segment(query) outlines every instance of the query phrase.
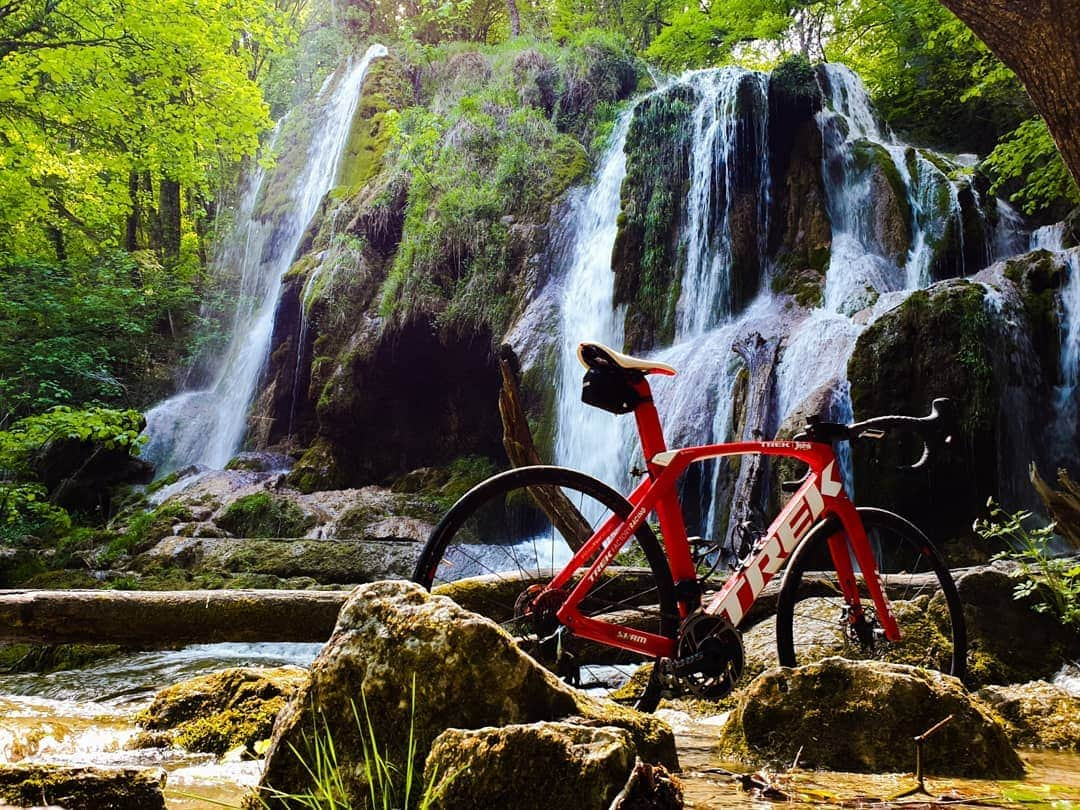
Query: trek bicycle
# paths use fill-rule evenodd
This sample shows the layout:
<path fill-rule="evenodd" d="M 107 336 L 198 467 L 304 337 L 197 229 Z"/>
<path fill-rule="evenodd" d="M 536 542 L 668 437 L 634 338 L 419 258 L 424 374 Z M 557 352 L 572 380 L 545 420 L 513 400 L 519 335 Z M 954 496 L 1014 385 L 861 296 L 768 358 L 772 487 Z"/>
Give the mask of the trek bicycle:
<path fill-rule="evenodd" d="M 577 354 L 585 368 L 582 399 L 587 404 L 617 414 L 633 413 L 645 461 L 641 481 L 626 498 L 600 480 L 557 465 L 512 468 L 480 483 L 453 505 L 432 532 L 418 560 L 413 581 L 443 591 L 462 604 L 504 625 L 524 650 L 577 686 L 604 686 L 617 699 L 646 711 L 654 710 L 662 695 L 686 692 L 713 699 L 729 693 L 742 673 L 745 661 L 742 633 L 771 611 L 759 609 L 763 601 L 775 605 L 775 643 L 779 664 L 792 666 L 830 655 L 889 660 L 930 667 L 964 678 L 966 637 L 960 600 L 948 567 L 927 537 L 908 520 L 879 508 L 855 507 L 845 491 L 834 443 L 884 439 L 894 432 L 912 433 L 923 443 L 918 468 L 951 440 L 953 403 L 937 398 L 928 417 L 883 416 L 848 425 L 812 419 L 792 440 L 742 441 L 668 450 L 647 377 L 652 374 L 673 375 L 676 370 L 664 363 L 631 357 L 597 343 L 582 343 Z M 750 454 L 792 458 L 809 466 L 804 479 L 782 485 L 792 494 L 767 530 L 757 535 L 726 581 L 715 584 L 702 579 L 684 521 L 677 483 L 692 463 Z M 778 593 L 766 586 L 788 562 Z M 656 513 L 661 538 L 646 519 Z"/>

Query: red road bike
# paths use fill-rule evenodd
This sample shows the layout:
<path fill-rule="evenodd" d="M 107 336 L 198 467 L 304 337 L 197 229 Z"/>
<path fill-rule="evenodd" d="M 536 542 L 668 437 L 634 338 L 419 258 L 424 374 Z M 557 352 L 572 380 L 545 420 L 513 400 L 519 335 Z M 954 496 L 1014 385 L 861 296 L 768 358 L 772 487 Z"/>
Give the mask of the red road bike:
<path fill-rule="evenodd" d="M 440 588 L 465 606 L 501 622 L 525 650 L 576 685 L 604 687 L 617 699 L 651 712 L 664 694 L 687 692 L 712 699 L 728 693 L 744 672 L 745 644 L 756 648 L 774 632 L 778 663 L 791 666 L 829 655 L 890 660 L 931 667 L 963 678 L 967 641 L 960 602 L 950 571 L 926 535 L 904 518 L 884 510 L 854 506 L 845 490 L 833 443 L 885 438 L 897 430 L 913 433 L 924 442 L 919 467 L 951 439 L 952 408 L 949 400 L 935 400 L 928 417 L 884 416 L 848 425 L 811 420 L 803 432 L 789 441 L 744 441 L 668 450 L 646 376 L 676 373 L 669 365 L 630 357 L 597 343 L 582 343 L 578 355 L 586 370 L 582 401 L 616 414 L 634 413 L 647 470 L 628 497 L 582 472 L 554 466 L 521 467 L 490 477 L 462 497 L 435 527 L 418 560 L 413 579 L 429 588 Z M 809 465 L 804 479 L 783 485 L 792 495 L 765 532 L 759 534 L 722 584 L 700 576 L 716 563 L 703 560 L 717 548 L 688 537 L 677 485 L 690 465 L 707 460 L 750 454 L 787 457 Z M 779 589 L 766 587 L 790 558 Z M 661 541 L 647 518 L 657 515 Z"/>

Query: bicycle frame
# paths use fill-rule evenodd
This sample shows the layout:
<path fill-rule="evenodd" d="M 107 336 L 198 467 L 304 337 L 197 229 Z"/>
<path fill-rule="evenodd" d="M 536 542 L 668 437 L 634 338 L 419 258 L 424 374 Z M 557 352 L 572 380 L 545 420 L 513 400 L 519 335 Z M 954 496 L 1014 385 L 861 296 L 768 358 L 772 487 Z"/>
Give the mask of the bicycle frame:
<path fill-rule="evenodd" d="M 611 515 L 574 555 L 568 565 L 548 584 L 551 589 L 568 588 L 577 570 L 588 568 L 556 613 L 559 620 L 576 636 L 653 657 L 675 657 L 675 643 L 671 638 L 583 616 L 577 608 L 595 582 L 653 510 L 658 514 L 666 554 L 678 594 L 682 583 L 696 584 L 697 578 L 676 488 L 677 481 L 690 464 L 713 458 L 751 454 L 791 457 L 808 464 L 811 472 L 737 570 L 702 608 L 706 614 L 724 617 L 736 628 L 755 600 L 818 521 L 836 519 L 843 531 L 834 533 L 827 542 L 853 622 L 862 612 L 851 551 L 868 588 L 887 640 L 899 641 L 900 633 L 879 576 L 874 553 L 855 508 L 845 492 L 831 444 L 802 441 L 745 441 L 668 450 L 648 383 L 644 379 L 635 386 L 643 401 L 634 411 L 649 474 L 627 498 L 634 508 L 627 518 Z M 684 619 L 694 607 L 679 599 L 680 615 Z"/>

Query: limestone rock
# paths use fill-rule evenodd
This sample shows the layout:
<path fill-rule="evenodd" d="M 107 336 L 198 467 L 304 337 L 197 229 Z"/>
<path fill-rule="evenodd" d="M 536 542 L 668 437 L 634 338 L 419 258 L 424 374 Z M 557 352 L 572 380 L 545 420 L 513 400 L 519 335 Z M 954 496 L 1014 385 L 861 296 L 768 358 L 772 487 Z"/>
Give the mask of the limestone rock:
<path fill-rule="evenodd" d="M 743 760 L 791 764 L 797 756 L 804 766 L 859 772 L 911 771 L 915 766 L 913 739 L 950 714 L 955 719 L 924 743 L 923 764 L 929 774 L 991 778 L 1014 778 L 1023 774 L 1023 765 L 1009 743 L 1002 726 L 982 704 L 967 694 L 959 680 L 935 672 L 902 665 L 831 658 L 803 667 L 769 669 L 748 686 L 720 735 L 721 753 Z"/>
<path fill-rule="evenodd" d="M 131 566 L 135 571 L 152 572 L 162 567 L 179 567 L 192 571 L 273 575 L 282 578 L 309 577 L 323 584 L 364 582 L 389 576 L 406 577 L 410 575 L 421 547 L 415 540 L 369 540 L 263 539 L 188 537 L 169 537 L 135 559 Z"/>
<path fill-rule="evenodd" d="M 1042 681 L 1036 681 L 1025 684 L 1006 686 L 987 686 L 976 694 L 1005 719 L 1007 732 L 1013 744 L 1022 747 L 1048 748 L 1080 751 L 1080 698 L 1055 685 Z"/>
<path fill-rule="evenodd" d="M 166 779 L 165 771 L 158 769 L 66 767 L 57 765 L 35 764 L 31 765 L 0 765 L 0 805 L 5 803 L 20 807 L 36 807 L 46 804 L 81 810 L 164 810 L 165 806 L 162 790 Z"/>
<path fill-rule="evenodd" d="M 407 757 L 410 728 L 415 742 L 413 765 L 418 773 L 434 740 L 448 728 L 473 729 L 578 717 L 577 723 L 626 728 L 641 758 L 674 767 L 676 760 L 672 731 L 656 718 L 589 697 L 569 687 L 519 650 L 509 635 L 491 621 L 466 611 L 448 598 L 430 594 L 411 582 L 388 581 L 359 586 L 341 611 L 335 632 L 312 666 L 310 679 L 278 717 L 261 784 L 288 792 L 302 791 L 308 787 L 308 774 L 292 748 L 310 757 L 314 710 L 318 728 L 331 735 L 340 760 L 347 763 L 360 761 L 365 739 L 357 721 L 370 717 L 377 740 L 391 762 L 401 766 Z M 359 769 L 343 768 L 349 795 L 366 795 L 367 786 Z"/>
<path fill-rule="evenodd" d="M 470 730 L 448 729 L 435 739 L 425 765 L 424 784 L 434 779 L 439 797 L 434 806 L 443 810 L 483 810 L 496 807 L 512 807 L 516 810 L 539 810 L 555 807 L 565 810 L 606 810 L 628 779 L 634 765 L 634 744 L 628 731 L 613 727 L 590 728 L 562 722 L 542 722 L 532 724 Z"/>
<path fill-rule="evenodd" d="M 307 681 L 307 672 L 299 667 L 288 666 L 270 669 L 240 667 L 227 669 L 168 687 L 158 692 L 152 704 L 137 716 L 137 722 L 151 732 L 167 731 L 169 740 L 188 750 L 220 754 L 242 747 L 250 754 L 254 753 L 255 743 L 269 738 L 276 715 L 285 704 Z M 157 747 L 164 741 L 160 735 L 144 736 L 143 743 Z"/>

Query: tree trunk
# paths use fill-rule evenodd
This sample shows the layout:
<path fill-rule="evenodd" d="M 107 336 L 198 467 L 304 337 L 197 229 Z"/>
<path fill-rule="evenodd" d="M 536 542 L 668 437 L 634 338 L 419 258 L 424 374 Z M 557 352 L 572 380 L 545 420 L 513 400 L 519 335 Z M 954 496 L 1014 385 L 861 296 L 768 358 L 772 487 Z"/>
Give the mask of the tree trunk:
<path fill-rule="evenodd" d="M 511 34 L 512 37 L 517 37 L 521 34 L 520 27 L 520 22 L 519 11 L 517 5 L 516 0 L 506 0 L 508 14 L 510 22 Z"/>
<path fill-rule="evenodd" d="M 129 253 L 138 250 L 138 236 L 141 213 L 139 198 L 140 194 L 139 177 L 137 173 L 133 171 L 129 173 L 129 194 L 131 202 L 131 211 L 127 219 L 125 239 L 125 248 Z"/>
<path fill-rule="evenodd" d="M 509 461 L 516 467 L 538 465 L 543 462 L 534 444 L 526 415 L 521 404 L 520 388 L 517 379 L 518 360 L 511 347 L 505 343 L 500 350 L 500 365 L 503 383 L 499 398 L 499 408 L 503 424 L 503 442 Z M 548 517 L 573 550 L 578 550 L 593 533 L 590 525 L 561 490 L 557 487 L 531 487 L 528 491 L 535 503 Z"/>
<path fill-rule="evenodd" d="M 743 441 L 757 441 L 774 436 L 775 428 L 769 421 L 769 415 L 776 410 L 771 406 L 775 398 L 776 368 L 779 349 L 779 338 L 773 337 L 767 340 L 755 332 L 736 342 L 732 348 L 742 359 L 748 370 L 748 392 L 746 400 Z M 766 486 L 768 457 L 758 454 L 741 455 L 739 470 L 734 489 L 725 547 L 742 558 L 749 549 L 740 547 L 747 541 L 747 535 L 741 534 L 740 525 L 744 523 L 756 526 L 768 500 Z"/>
<path fill-rule="evenodd" d="M 346 591 L 232 590 L 208 591 L 14 591 L 0 592 L 0 643 L 108 643 L 135 646 L 156 646 L 164 644 L 257 641 L 322 642 L 331 635 L 339 610 L 350 593 Z"/>
<path fill-rule="evenodd" d="M 159 206 L 159 214 L 162 240 L 161 244 L 163 259 L 166 264 L 175 262 L 179 257 L 181 233 L 181 207 L 180 184 L 174 180 L 162 179 L 160 183 Z"/>
<path fill-rule="evenodd" d="M 1044 119 L 1073 178 L 1080 184 L 1080 93 L 1077 88 L 1080 77 L 1080 2 L 1076 0 L 940 0 L 943 4 L 960 18 L 1019 77 L 1035 106 Z"/>

